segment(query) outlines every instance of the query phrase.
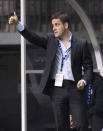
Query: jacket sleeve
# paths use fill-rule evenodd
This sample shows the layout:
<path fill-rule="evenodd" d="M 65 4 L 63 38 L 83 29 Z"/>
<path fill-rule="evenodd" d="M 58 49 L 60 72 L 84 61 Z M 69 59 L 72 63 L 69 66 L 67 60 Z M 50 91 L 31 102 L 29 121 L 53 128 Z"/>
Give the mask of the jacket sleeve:
<path fill-rule="evenodd" d="M 34 44 L 41 47 L 45 49 L 47 48 L 48 39 L 48 35 L 43 36 L 36 33 L 30 31 L 26 28 L 24 28 L 24 30 L 19 33 L 27 40 L 33 44 Z"/>
<path fill-rule="evenodd" d="M 84 42 L 82 49 L 82 62 L 84 69 L 84 74 L 82 79 L 84 79 L 87 83 L 87 84 L 92 80 L 93 70 L 93 64 L 91 54 L 89 50 L 88 43 L 86 42 L 88 41 Z"/>

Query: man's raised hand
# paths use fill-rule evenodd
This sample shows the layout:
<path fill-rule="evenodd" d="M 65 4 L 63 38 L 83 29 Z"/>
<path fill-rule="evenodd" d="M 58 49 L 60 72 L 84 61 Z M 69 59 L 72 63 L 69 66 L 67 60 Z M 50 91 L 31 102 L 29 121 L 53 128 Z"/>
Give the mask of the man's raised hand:
<path fill-rule="evenodd" d="M 14 14 L 14 15 L 9 18 L 9 24 L 18 24 L 19 21 L 17 16 L 15 11 Z"/>

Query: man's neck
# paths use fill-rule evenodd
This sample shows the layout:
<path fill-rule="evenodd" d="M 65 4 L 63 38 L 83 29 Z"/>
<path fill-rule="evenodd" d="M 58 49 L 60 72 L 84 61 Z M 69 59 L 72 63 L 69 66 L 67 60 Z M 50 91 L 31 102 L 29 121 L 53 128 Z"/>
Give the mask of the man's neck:
<path fill-rule="evenodd" d="M 69 30 L 68 32 L 65 33 L 64 37 L 61 38 L 62 43 L 63 43 L 66 48 L 68 47 L 68 42 L 70 38 L 71 34 Z"/>

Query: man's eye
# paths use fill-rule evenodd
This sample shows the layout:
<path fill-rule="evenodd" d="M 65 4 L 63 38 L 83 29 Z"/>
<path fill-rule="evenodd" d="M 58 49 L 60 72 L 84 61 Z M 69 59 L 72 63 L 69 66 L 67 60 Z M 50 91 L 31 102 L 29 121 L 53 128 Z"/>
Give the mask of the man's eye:
<path fill-rule="evenodd" d="M 61 24 L 55 23 L 57 24 L 52 25 L 52 29 L 54 27 L 57 27 Z"/>
<path fill-rule="evenodd" d="M 56 25 L 57 26 L 59 26 L 58 22 Z"/>

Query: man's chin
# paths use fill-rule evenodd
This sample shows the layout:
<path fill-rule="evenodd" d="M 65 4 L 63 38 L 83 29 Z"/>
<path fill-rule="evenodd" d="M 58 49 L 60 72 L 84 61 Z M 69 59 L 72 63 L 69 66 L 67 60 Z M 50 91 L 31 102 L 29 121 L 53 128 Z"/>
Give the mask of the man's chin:
<path fill-rule="evenodd" d="M 58 38 L 59 38 L 59 36 L 54 34 L 55 37 Z"/>
<path fill-rule="evenodd" d="M 54 34 L 55 38 L 60 38 L 60 35 L 56 34 Z"/>

